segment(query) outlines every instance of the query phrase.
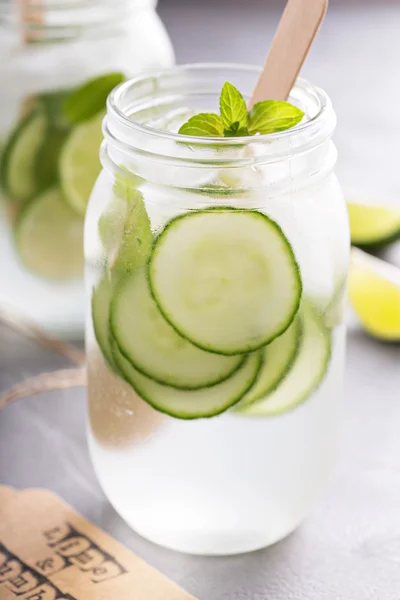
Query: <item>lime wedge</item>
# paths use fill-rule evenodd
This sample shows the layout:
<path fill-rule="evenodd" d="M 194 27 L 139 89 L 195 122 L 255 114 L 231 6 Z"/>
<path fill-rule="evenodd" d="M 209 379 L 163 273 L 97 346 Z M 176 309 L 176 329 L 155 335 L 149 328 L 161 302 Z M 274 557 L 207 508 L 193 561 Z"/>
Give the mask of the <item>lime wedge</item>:
<path fill-rule="evenodd" d="M 101 126 L 104 115 L 103 111 L 91 119 L 76 126 L 69 135 L 62 150 L 60 158 L 60 176 L 62 189 L 66 199 L 70 206 L 80 215 L 84 216 L 92 188 L 101 170 L 101 166 L 99 158 L 99 150 L 102 139 L 102 130 Z"/>
<path fill-rule="evenodd" d="M 350 223 L 351 235 L 351 241 L 353 245 L 368 248 L 366 247 L 385 245 L 397 239 L 400 235 L 400 210 L 395 207 L 353 203 L 348 201 L 347 205 Z"/>
<path fill-rule="evenodd" d="M 378 338 L 389 341 L 400 341 L 400 269 L 381 260 L 369 255 L 358 249 L 352 249 L 352 255 L 349 282 L 349 293 L 351 302 L 362 324 L 369 333 Z"/>
<path fill-rule="evenodd" d="M 83 234 L 83 220 L 72 211 L 66 203 L 60 190 L 55 186 L 47 190 L 28 203 L 21 212 L 18 218 L 15 231 L 17 248 L 21 259 L 29 269 L 37 274 L 47 278 L 60 280 L 81 276 L 83 271 L 83 250 L 82 246 Z"/>

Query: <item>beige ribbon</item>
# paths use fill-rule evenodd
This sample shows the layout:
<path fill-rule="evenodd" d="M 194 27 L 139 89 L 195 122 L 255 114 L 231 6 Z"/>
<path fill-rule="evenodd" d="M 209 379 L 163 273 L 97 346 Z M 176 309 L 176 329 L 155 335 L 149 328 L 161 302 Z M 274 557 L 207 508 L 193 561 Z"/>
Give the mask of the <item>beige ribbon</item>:
<path fill-rule="evenodd" d="M 46 372 L 32 377 L 21 383 L 15 385 L 0 396 L 0 410 L 12 402 L 34 395 L 46 392 L 71 388 L 86 385 L 85 353 L 74 346 L 49 335 L 36 325 L 7 307 L 0 306 L 0 323 L 33 341 L 63 356 L 76 365 L 76 368 L 63 369 L 51 372 Z"/>

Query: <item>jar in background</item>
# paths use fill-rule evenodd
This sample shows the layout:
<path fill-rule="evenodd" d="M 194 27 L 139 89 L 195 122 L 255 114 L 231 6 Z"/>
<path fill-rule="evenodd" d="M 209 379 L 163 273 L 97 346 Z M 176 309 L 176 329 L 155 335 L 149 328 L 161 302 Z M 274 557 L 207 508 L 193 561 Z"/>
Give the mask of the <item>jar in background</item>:
<path fill-rule="evenodd" d="M 5 302 L 52 333 L 69 338 L 81 337 L 83 330 L 84 298 L 83 291 L 83 221 L 90 190 L 100 170 L 98 155 L 107 92 L 124 78 L 152 68 L 168 66 L 173 63 L 173 51 L 167 34 L 156 12 L 154 0 L 66 0 L 61 3 L 39 0 L 14 2 L 0 1 L 0 77 L 2 84 L 0 107 L 0 136 L 1 148 L 0 181 L 2 190 L 0 201 L 0 247 L 2 284 L 0 292 L 0 302 Z"/>

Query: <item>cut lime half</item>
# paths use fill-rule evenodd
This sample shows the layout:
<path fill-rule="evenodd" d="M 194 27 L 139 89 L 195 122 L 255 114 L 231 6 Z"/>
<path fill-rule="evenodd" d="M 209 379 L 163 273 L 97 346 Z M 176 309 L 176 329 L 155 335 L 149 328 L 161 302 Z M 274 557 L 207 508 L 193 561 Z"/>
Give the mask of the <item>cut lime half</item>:
<path fill-rule="evenodd" d="M 365 329 L 372 335 L 380 339 L 391 341 L 400 341 L 400 269 L 368 254 L 358 249 L 353 248 L 349 281 L 349 294 L 352 305 Z"/>
<path fill-rule="evenodd" d="M 83 221 L 68 206 L 63 198 L 61 191 L 56 187 L 51 187 L 26 205 L 18 217 L 15 234 L 17 246 L 20 257 L 26 266 L 33 272 L 46 278 L 58 280 L 68 279 L 83 275 L 83 250 L 82 246 L 83 234 Z"/>
<path fill-rule="evenodd" d="M 99 157 L 99 150 L 102 139 L 102 122 L 104 114 L 103 111 L 88 121 L 78 125 L 72 130 L 66 141 L 61 153 L 59 166 L 60 170 L 60 177 L 62 189 L 69 205 L 80 215 L 84 215 L 86 210 L 92 188 L 101 170 L 101 165 Z"/>
<path fill-rule="evenodd" d="M 395 207 L 347 202 L 351 233 L 351 244 L 365 248 L 385 245 L 395 240 L 400 236 L 400 209 Z"/>

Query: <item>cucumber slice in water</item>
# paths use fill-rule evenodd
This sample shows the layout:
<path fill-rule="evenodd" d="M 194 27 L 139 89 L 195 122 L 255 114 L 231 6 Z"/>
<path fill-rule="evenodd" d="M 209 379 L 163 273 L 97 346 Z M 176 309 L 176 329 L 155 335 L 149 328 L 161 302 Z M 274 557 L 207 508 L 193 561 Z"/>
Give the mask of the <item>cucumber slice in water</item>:
<path fill-rule="evenodd" d="M 138 371 L 160 383 L 182 389 L 196 389 L 214 385 L 230 377 L 243 363 L 244 356 L 225 356 L 207 352 L 195 346 L 176 332 L 162 316 L 150 292 L 146 268 L 129 274 L 116 291 L 111 307 L 111 316 L 110 320 L 112 333 L 122 353 Z"/>
<path fill-rule="evenodd" d="M 114 372 L 118 371 L 114 358 L 111 346 L 111 334 L 109 324 L 110 309 L 114 288 L 110 277 L 106 274 L 93 289 L 92 296 L 92 318 L 94 333 L 98 344 L 102 352 L 103 356 Z"/>
<path fill-rule="evenodd" d="M 238 406 L 238 412 L 250 416 L 272 416 L 284 413 L 295 408 L 311 396 L 323 380 L 329 364 L 331 347 L 330 336 L 317 313 L 311 306 L 304 306 L 301 311 L 301 337 L 299 349 L 292 367 L 276 389 L 262 399 L 254 402 L 249 405 Z"/>
<path fill-rule="evenodd" d="M 248 393 L 241 403 L 240 408 L 249 405 L 258 400 L 263 398 L 277 387 L 289 371 L 292 366 L 300 346 L 301 332 L 300 318 L 297 318 L 286 331 L 286 332 L 263 349 L 263 365 L 260 371 L 257 381 Z"/>
<path fill-rule="evenodd" d="M 37 167 L 37 156 L 42 146 L 46 136 L 48 127 L 48 123 L 44 112 L 39 110 L 35 110 L 24 119 L 17 127 L 9 139 L 4 150 L 1 164 L 0 175 L 0 179 L 6 193 L 10 199 L 23 203 L 33 197 L 37 192 L 40 186 L 38 182 L 36 167 Z"/>
<path fill-rule="evenodd" d="M 298 310 L 302 289 L 300 273 L 293 251 L 283 232 L 276 223 L 260 212 L 226 208 L 193 212 L 177 217 L 168 224 L 155 243 L 149 266 L 149 277 L 152 293 L 162 313 L 181 335 L 205 350 L 227 355 L 242 354 L 260 348 L 282 334 L 292 322 Z"/>
<path fill-rule="evenodd" d="M 47 190 L 28 203 L 21 212 L 17 220 L 15 234 L 20 257 L 26 266 L 37 274 L 44 277 L 58 280 L 74 278 L 83 275 L 83 250 L 82 246 L 83 232 L 83 221 L 68 206 L 65 202 L 61 192 L 56 186 Z"/>
<path fill-rule="evenodd" d="M 114 270 L 130 271 L 139 268 L 147 262 L 151 252 L 153 240 L 150 221 L 146 209 L 141 192 L 134 187 L 134 183 L 129 177 L 124 178 L 120 177 L 114 183 L 114 197 L 109 207 L 104 211 L 99 220 L 98 225 L 99 235 L 106 253 L 108 269 Z"/>
<path fill-rule="evenodd" d="M 262 361 L 262 356 L 260 352 L 254 353 L 245 359 L 241 367 L 228 379 L 211 387 L 194 390 L 181 390 L 160 384 L 137 371 L 132 365 L 120 352 L 116 344 L 113 347 L 115 360 L 125 379 L 141 397 L 157 410 L 179 419 L 192 419 L 212 417 L 222 413 L 239 401 L 256 380 Z"/>

